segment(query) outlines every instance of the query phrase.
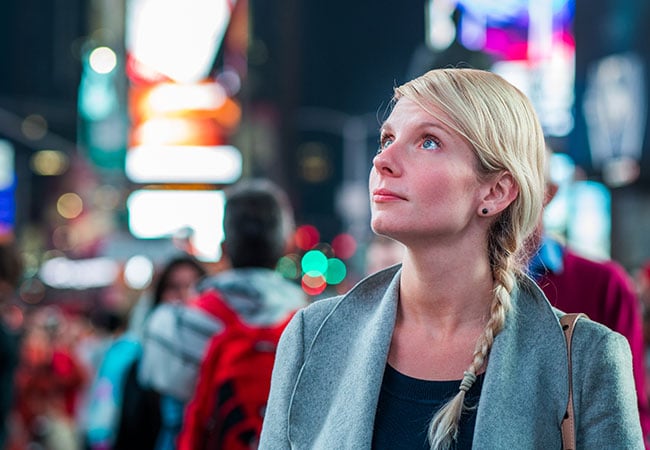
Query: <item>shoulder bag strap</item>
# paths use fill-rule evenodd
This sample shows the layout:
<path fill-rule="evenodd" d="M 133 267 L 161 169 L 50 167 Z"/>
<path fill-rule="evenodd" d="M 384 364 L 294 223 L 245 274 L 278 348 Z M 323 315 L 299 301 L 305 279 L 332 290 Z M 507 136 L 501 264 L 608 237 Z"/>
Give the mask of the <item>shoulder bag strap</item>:
<path fill-rule="evenodd" d="M 566 314 L 559 319 L 567 342 L 568 373 L 569 389 L 569 397 L 565 416 L 561 424 L 562 444 L 563 450 L 573 450 L 576 448 L 575 425 L 573 403 L 572 374 L 571 342 L 574 328 L 577 321 L 581 316 L 588 317 L 584 314 L 580 313 L 574 313 L 570 314 Z"/>

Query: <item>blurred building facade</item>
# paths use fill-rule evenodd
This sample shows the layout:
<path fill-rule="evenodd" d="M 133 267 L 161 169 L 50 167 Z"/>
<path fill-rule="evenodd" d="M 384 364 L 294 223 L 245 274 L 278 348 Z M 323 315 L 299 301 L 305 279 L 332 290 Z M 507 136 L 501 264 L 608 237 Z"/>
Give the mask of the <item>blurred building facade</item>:
<path fill-rule="evenodd" d="M 241 152 L 241 176 L 267 176 L 286 188 L 295 207 L 298 224 L 316 226 L 323 242 L 329 242 L 346 232 L 359 244 L 369 240 L 366 178 L 393 87 L 430 68 L 461 64 L 482 68 L 496 68 L 522 82 L 523 67 L 544 67 L 525 79 L 542 108 L 558 108 L 543 102 L 540 85 L 560 68 L 572 67 L 566 119 L 550 124 L 549 143 L 575 161 L 579 179 L 601 183 L 607 191 L 600 201 L 606 216 L 604 226 L 606 252 L 632 271 L 650 257 L 650 151 L 648 116 L 650 45 L 642 30 L 650 17 L 647 1 L 581 0 L 561 2 L 496 1 L 491 8 L 485 2 L 426 0 L 406 8 L 384 0 L 309 2 L 286 0 L 280 3 L 253 0 L 228 3 L 247 7 L 231 21 L 223 37 L 235 45 L 246 45 L 242 55 L 218 45 L 207 77 L 224 81 L 224 66 L 236 66 L 241 83 L 233 99 L 241 110 L 237 123 L 218 143 L 212 135 L 206 142 L 231 145 Z M 218 191 L 226 182 L 133 181 L 125 172 L 126 157 L 133 143 L 132 67 L 127 41 L 129 8 L 148 2 L 71 0 L 64 5 L 40 0 L 8 0 L 0 19 L 0 55 L 7 70 L 0 71 L 0 138 L 12 145 L 16 172 L 14 230 L 34 247 L 75 257 L 96 256 L 104 237 L 129 234 L 128 195 L 150 185 L 163 189 Z M 105 47 L 114 51 L 115 69 L 101 76 L 87 70 L 91 51 Z M 37 156 L 46 161 L 59 161 L 59 170 L 38 171 Z M 541 64 L 548 49 L 559 42 L 561 51 Z M 496 38 L 505 40 L 504 48 L 484 46 Z M 477 18 L 490 25 L 482 31 L 476 28 Z M 575 235 L 590 233 L 578 228 Z M 483 48 L 475 40 L 483 36 Z M 551 99 L 561 97 L 556 89 Z M 42 149 L 59 152 L 41 154 Z M 524 64 L 519 55 L 528 55 Z"/>

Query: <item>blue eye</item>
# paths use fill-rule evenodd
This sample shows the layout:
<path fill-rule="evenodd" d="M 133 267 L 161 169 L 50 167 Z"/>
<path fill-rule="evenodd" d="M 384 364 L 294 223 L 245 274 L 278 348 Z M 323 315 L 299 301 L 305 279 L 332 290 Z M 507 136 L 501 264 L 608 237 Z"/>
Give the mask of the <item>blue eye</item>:
<path fill-rule="evenodd" d="M 435 149 L 439 148 L 439 144 L 438 141 L 433 138 L 425 138 L 423 142 L 422 147 L 426 149 Z"/>
<path fill-rule="evenodd" d="M 380 141 L 379 149 L 378 147 L 377 154 L 379 154 L 380 153 L 391 144 L 393 143 L 392 139 L 386 138 L 385 138 Z"/>

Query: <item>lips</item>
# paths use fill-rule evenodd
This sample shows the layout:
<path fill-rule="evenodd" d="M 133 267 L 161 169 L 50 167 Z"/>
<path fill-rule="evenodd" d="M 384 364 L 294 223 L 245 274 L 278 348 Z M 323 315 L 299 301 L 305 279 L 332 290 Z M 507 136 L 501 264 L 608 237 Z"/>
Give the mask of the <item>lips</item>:
<path fill-rule="evenodd" d="M 388 202 L 392 201 L 405 200 L 404 197 L 390 190 L 381 188 L 383 189 L 377 189 L 372 192 L 372 200 L 375 202 Z"/>

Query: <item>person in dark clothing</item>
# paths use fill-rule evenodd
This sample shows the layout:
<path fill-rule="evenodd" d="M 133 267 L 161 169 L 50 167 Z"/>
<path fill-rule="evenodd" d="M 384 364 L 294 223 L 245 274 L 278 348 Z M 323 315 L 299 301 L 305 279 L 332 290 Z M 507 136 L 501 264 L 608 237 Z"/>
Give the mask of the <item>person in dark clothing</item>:
<path fill-rule="evenodd" d="M 137 375 L 142 353 L 141 338 L 135 331 L 128 331 L 118 338 L 107 351 L 102 364 L 107 366 L 120 367 L 121 376 L 119 385 L 116 389 L 118 412 L 109 425 L 101 429 L 94 430 L 94 437 L 86 444 L 91 448 L 111 448 L 115 450 L 142 450 L 153 449 L 161 427 L 160 404 L 160 397 L 157 392 L 142 385 L 138 380 Z M 182 254 L 172 258 L 164 264 L 153 287 L 149 314 L 162 304 L 169 303 L 183 303 L 195 294 L 195 284 L 208 273 L 203 264 L 190 255 Z"/>
<path fill-rule="evenodd" d="M 6 422 L 12 406 L 12 394 L 14 387 L 13 381 L 15 369 L 18 363 L 18 354 L 20 342 L 19 333 L 4 320 L 4 309 L 12 299 L 19 284 L 22 273 L 22 261 L 14 243 L 0 243 L 0 449 L 4 448 L 8 437 Z"/>
<path fill-rule="evenodd" d="M 115 450 L 140 450 L 153 449 L 161 427 L 160 408 L 160 396 L 156 391 L 141 386 L 137 380 L 138 365 L 136 360 L 130 367 L 125 377 L 123 391 L 123 402 L 118 425 L 118 430 L 113 448 Z"/>

